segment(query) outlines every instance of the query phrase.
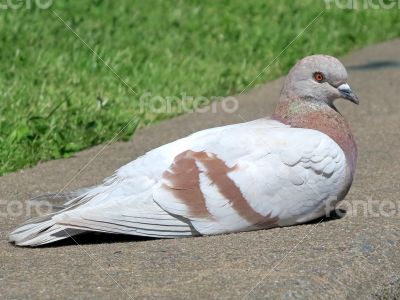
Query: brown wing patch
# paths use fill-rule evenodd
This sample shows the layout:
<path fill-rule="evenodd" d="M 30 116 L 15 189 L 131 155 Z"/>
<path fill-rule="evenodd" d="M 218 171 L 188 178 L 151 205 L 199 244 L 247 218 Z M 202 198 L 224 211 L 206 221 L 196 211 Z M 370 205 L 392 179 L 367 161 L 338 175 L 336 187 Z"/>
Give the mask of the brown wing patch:
<path fill-rule="evenodd" d="M 172 190 L 173 194 L 179 199 L 185 203 L 189 210 L 189 215 L 198 218 L 207 218 L 212 219 L 211 215 L 207 209 L 205 200 L 200 188 L 200 179 L 199 177 L 200 171 L 196 164 L 194 156 L 193 157 L 194 152 L 189 150 L 180 154 L 175 158 L 173 163 L 168 170 L 163 173 L 163 178 L 169 182 L 169 184 L 163 184 L 164 187 Z"/>
<path fill-rule="evenodd" d="M 196 152 L 189 150 L 178 155 L 169 169 L 163 173 L 163 178 L 170 183 L 163 186 L 172 190 L 174 195 L 186 204 L 189 210 L 191 216 L 199 218 L 213 218 L 207 209 L 206 205 L 206 201 L 200 187 L 200 171 L 196 164 L 197 161 L 205 167 L 207 177 L 211 180 L 212 184 L 216 186 L 221 194 L 229 201 L 233 208 L 239 215 L 250 223 L 261 228 L 277 226 L 278 217 L 264 216 L 257 212 L 251 207 L 239 188 L 234 181 L 229 178 L 228 173 L 237 169 L 237 166 L 229 167 L 224 162 L 214 154 L 208 154 L 205 152 Z"/>

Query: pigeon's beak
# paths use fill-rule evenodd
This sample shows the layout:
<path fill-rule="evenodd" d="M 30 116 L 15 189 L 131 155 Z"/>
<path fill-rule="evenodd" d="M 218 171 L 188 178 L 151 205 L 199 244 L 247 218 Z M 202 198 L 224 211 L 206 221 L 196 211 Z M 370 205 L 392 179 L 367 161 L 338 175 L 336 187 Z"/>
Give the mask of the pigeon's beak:
<path fill-rule="evenodd" d="M 351 101 L 352 102 L 356 104 L 359 104 L 359 100 L 356 94 L 351 90 L 350 86 L 346 83 L 337 87 L 338 90 L 343 98 Z"/>

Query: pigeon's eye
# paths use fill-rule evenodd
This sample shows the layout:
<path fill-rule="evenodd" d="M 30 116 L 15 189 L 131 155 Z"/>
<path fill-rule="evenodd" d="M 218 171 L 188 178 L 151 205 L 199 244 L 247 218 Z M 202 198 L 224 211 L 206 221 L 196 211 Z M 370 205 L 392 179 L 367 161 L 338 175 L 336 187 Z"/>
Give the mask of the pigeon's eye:
<path fill-rule="evenodd" d="M 324 81 L 325 79 L 324 75 L 322 75 L 324 74 L 320 72 L 316 72 L 315 74 L 314 72 L 314 79 L 318 82 L 320 83 Z"/>

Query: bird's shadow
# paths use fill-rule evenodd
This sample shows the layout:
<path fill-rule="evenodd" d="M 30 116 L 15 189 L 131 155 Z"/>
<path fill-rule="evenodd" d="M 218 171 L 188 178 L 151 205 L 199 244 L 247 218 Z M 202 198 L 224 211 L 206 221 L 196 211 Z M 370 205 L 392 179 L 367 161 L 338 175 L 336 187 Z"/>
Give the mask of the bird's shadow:
<path fill-rule="evenodd" d="M 141 242 L 145 241 L 156 240 L 157 238 L 139 236 L 119 234 L 106 233 L 92 232 L 88 232 L 86 233 L 82 233 L 69 238 L 52 243 L 39 246 L 39 248 L 51 248 L 67 246 L 80 245 L 110 244 L 118 243 L 133 242 Z"/>
<path fill-rule="evenodd" d="M 346 215 L 347 211 L 344 209 L 338 208 L 330 212 L 328 216 L 324 216 L 310 221 L 305 223 L 306 224 L 315 224 L 323 222 L 323 223 L 337 220 L 342 218 Z"/>
<path fill-rule="evenodd" d="M 78 234 L 72 237 L 49 244 L 39 246 L 38 248 L 53 248 L 66 246 L 81 245 L 109 244 L 129 242 L 141 242 L 155 240 L 160 238 L 156 238 L 139 236 L 106 233 L 91 232 Z M 329 216 L 325 216 L 305 223 L 306 224 L 316 224 L 322 222 L 328 222 L 336 220 L 343 218 L 346 214 L 346 210 L 342 209 L 336 209 L 329 214 Z"/>

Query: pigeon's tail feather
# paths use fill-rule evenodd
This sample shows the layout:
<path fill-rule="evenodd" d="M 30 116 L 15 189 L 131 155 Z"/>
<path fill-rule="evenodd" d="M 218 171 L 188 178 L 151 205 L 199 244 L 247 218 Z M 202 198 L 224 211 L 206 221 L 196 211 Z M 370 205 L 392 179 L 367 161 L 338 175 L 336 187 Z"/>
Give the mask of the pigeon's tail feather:
<path fill-rule="evenodd" d="M 115 186 L 99 186 L 83 193 L 71 200 L 67 200 L 59 210 L 45 216 L 41 216 L 30 220 L 13 231 L 9 236 L 9 240 L 19 246 L 29 246 L 34 247 L 65 239 L 84 232 L 96 232 L 168 238 L 198 235 L 197 233 L 185 219 L 175 217 L 164 210 L 152 200 L 152 190 L 149 189 L 143 193 L 125 195 L 117 190 Z"/>
<path fill-rule="evenodd" d="M 65 226 L 57 224 L 53 219 L 54 214 L 35 218 L 24 224 L 12 232 L 9 236 L 9 240 L 19 246 L 37 246 L 53 242 L 67 238 L 73 236 L 82 232 L 82 230 L 79 230 L 67 228 Z"/>
<path fill-rule="evenodd" d="M 9 240 L 19 246 L 37 246 L 61 240 L 83 232 L 83 230 L 73 229 L 67 227 L 59 224 L 58 225 L 54 218 L 64 211 L 70 210 L 80 204 L 85 196 L 92 188 L 85 188 L 69 192 L 49 193 L 37 196 L 31 199 L 35 204 L 46 207 L 46 210 L 50 209 L 51 213 L 46 215 L 30 219 L 9 234 Z"/>

